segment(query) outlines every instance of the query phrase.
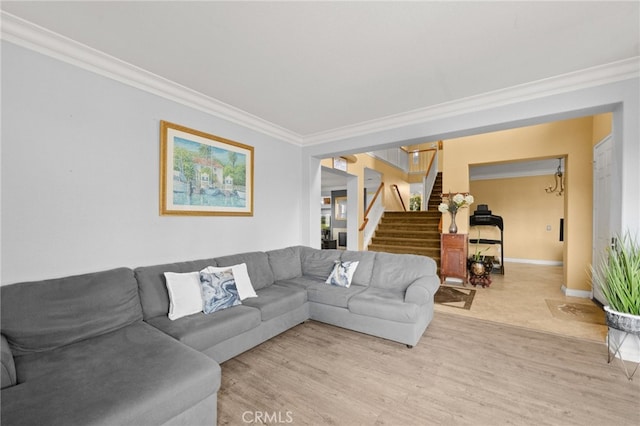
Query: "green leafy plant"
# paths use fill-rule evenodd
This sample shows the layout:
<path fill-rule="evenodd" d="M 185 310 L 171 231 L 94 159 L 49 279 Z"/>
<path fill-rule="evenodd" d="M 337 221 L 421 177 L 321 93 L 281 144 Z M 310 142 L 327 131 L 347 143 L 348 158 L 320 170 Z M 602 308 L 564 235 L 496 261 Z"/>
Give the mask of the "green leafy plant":
<path fill-rule="evenodd" d="M 621 237 L 616 239 L 616 245 L 607 249 L 607 255 L 594 269 L 592 266 L 592 274 L 595 284 L 599 286 L 611 309 L 621 313 L 640 315 L 640 246 L 637 239 L 627 232 Z"/>
<path fill-rule="evenodd" d="M 478 228 L 478 234 L 475 246 L 475 251 L 473 255 L 471 257 L 472 261 L 477 262 L 483 262 L 485 258 L 485 256 L 481 253 L 488 251 L 490 247 L 486 247 L 484 250 L 480 250 L 479 246 L 480 242 L 480 228 Z"/>
<path fill-rule="evenodd" d="M 412 211 L 419 211 L 421 210 L 422 202 L 422 198 L 421 194 L 417 193 L 411 195 L 409 203 L 409 210 Z"/>

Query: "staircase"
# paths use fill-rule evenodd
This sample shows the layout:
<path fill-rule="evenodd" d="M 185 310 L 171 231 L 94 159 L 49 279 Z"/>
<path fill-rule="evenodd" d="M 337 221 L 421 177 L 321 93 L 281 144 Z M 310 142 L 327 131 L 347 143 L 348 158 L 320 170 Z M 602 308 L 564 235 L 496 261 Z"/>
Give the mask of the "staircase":
<path fill-rule="evenodd" d="M 385 212 L 367 250 L 395 253 L 401 253 L 425 255 L 434 259 L 440 266 L 440 232 L 438 228 L 442 214 L 436 209 L 441 202 L 442 184 L 441 173 L 438 173 L 431 196 L 428 201 L 429 211 L 409 212 Z"/>

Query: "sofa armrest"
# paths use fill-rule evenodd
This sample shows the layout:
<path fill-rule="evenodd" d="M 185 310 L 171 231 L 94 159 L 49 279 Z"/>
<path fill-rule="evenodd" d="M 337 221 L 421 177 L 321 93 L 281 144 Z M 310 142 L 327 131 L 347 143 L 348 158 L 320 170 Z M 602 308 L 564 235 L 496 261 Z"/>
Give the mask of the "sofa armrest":
<path fill-rule="evenodd" d="M 0 381 L 2 389 L 15 385 L 17 381 L 15 366 L 13 356 L 7 340 L 4 335 L 1 335 L 0 346 Z"/>
<path fill-rule="evenodd" d="M 411 303 L 419 305 L 424 305 L 432 299 L 440 284 L 439 280 L 437 276 L 423 276 L 414 281 L 406 290 L 404 299 L 405 303 Z"/>

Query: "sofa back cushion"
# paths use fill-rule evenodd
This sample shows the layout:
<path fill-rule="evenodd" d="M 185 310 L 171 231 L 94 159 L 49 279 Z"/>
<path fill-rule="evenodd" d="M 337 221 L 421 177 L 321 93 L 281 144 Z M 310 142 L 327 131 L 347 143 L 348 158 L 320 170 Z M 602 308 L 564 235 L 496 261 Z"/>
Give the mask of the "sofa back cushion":
<path fill-rule="evenodd" d="M 323 250 L 306 247 L 300 247 L 302 273 L 306 276 L 309 276 L 326 280 L 329 276 L 334 266 L 336 260 L 340 260 L 342 251 L 333 249 L 334 250 Z"/>
<path fill-rule="evenodd" d="M 267 254 L 270 266 L 274 275 L 274 281 L 288 280 L 302 276 L 302 270 L 300 256 L 300 246 L 295 246 L 276 250 L 268 251 Z"/>
<path fill-rule="evenodd" d="M 140 298 L 144 319 L 150 319 L 162 315 L 167 316 L 169 312 L 169 297 L 166 284 L 165 272 L 183 273 L 192 272 L 198 272 L 209 266 L 217 266 L 215 259 L 203 259 L 199 260 L 171 263 L 135 268 L 135 277 L 138 283 Z"/>
<path fill-rule="evenodd" d="M 141 320 L 142 314 L 137 284 L 132 270 L 127 268 L 120 268 L 111 270 L 56 279 L 20 283 L 0 287 L 2 333 L 6 336 L 14 355 L 22 355 L 35 352 L 42 352 L 116 330 Z"/>
<path fill-rule="evenodd" d="M 436 275 L 436 265 L 434 260 L 428 257 L 408 254 L 397 254 L 378 252 L 376 258 L 371 284 L 372 287 L 405 291 L 408 286 L 417 279 L 423 276 Z"/>
<path fill-rule="evenodd" d="M 255 290 L 258 290 L 270 286 L 274 281 L 274 276 L 270 266 L 267 254 L 263 252 L 249 252 L 244 253 L 215 258 L 218 266 L 231 266 L 244 263 L 247 263 L 247 268 L 251 282 Z"/>
<path fill-rule="evenodd" d="M 344 251 L 341 256 L 341 261 L 359 261 L 358 265 L 353 276 L 352 283 L 355 284 L 365 286 L 369 286 L 373 275 L 373 270 L 376 257 L 376 252 L 364 251 Z"/>

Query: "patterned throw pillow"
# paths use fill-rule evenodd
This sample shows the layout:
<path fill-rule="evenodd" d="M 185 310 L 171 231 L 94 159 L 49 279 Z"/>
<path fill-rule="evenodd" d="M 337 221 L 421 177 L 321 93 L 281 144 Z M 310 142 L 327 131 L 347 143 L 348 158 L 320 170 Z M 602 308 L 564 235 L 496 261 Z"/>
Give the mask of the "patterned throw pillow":
<path fill-rule="evenodd" d="M 241 304 L 241 302 L 231 268 L 229 270 L 211 273 L 200 272 L 200 280 L 202 289 L 203 309 L 204 314 L 209 314 L 224 309 Z"/>
<path fill-rule="evenodd" d="M 224 267 L 216 267 L 210 266 L 199 272 L 212 273 L 219 272 L 231 269 L 234 276 L 235 283 L 241 300 L 252 297 L 258 297 L 254 289 L 248 273 L 246 262 L 241 264 Z"/>
<path fill-rule="evenodd" d="M 350 287 L 353 276 L 358 265 L 360 261 L 342 261 L 336 260 L 333 269 L 331 273 L 325 282 L 329 284 L 347 288 Z"/>

